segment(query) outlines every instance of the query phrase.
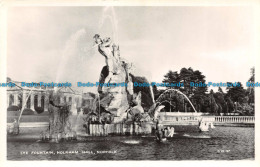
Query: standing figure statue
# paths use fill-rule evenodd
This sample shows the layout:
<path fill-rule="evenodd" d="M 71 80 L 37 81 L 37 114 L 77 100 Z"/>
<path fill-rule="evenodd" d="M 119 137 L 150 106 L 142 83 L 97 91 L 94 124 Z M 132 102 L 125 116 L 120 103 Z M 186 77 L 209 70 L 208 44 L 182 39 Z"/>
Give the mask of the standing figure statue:
<path fill-rule="evenodd" d="M 101 35 L 96 34 L 93 38 L 94 38 L 95 42 L 98 46 L 98 51 L 104 56 L 106 60 L 106 64 L 108 68 L 109 73 L 105 80 L 105 83 L 109 83 L 113 75 L 117 74 L 117 64 L 121 61 L 117 60 L 119 59 L 119 49 L 118 51 L 114 50 L 119 48 L 115 46 L 117 45 L 112 45 L 112 42 L 110 38 L 106 38 L 102 40 L 100 36 Z"/>

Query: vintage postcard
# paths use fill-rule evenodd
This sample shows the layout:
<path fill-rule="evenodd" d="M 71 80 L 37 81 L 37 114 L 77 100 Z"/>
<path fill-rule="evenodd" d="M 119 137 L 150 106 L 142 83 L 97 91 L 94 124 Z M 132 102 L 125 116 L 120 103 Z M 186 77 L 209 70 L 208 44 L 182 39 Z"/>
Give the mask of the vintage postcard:
<path fill-rule="evenodd" d="M 1 67 L 3 71 L 0 84 L 1 96 L 1 112 L 3 120 L 1 146 L 3 143 L 3 164 L 22 166 L 24 161 L 48 161 L 50 165 L 55 161 L 80 161 L 83 163 L 91 161 L 124 161 L 137 162 L 144 161 L 168 162 L 164 165 L 174 162 L 200 162 L 204 160 L 214 160 L 230 162 L 240 159 L 241 165 L 257 166 L 257 140 L 259 136 L 256 132 L 256 116 L 259 99 L 256 92 L 260 89 L 260 80 L 256 77 L 259 66 L 257 59 L 259 55 L 259 2 L 254 1 L 231 4 L 202 4 L 193 4 L 193 2 L 183 4 L 154 1 L 146 4 L 139 1 L 129 3 L 118 1 L 105 1 L 99 2 L 85 1 L 62 3 L 43 2 L 3 1 L 1 11 L 2 25 L 1 36 Z"/>

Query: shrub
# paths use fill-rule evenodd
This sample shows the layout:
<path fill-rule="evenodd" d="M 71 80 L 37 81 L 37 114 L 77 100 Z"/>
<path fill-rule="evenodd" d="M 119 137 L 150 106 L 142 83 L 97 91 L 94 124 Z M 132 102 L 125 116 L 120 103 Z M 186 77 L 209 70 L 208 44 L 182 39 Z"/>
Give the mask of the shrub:
<path fill-rule="evenodd" d="M 22 115 L 34 115 L 34 111 L 30 109 L 24 109 Z"/>
<path fill-rule="evenodd" d="M 8 107 L 7 110 L 8 111 L 18 111 L 20 108 L 19 107 L 15 105 L 12 105 Z"/>
<path fill-rule="evenodd" d="M 39 114 L 43 113 L 44 111 L 44 107 L 34 107 L 35 111 Z"/>

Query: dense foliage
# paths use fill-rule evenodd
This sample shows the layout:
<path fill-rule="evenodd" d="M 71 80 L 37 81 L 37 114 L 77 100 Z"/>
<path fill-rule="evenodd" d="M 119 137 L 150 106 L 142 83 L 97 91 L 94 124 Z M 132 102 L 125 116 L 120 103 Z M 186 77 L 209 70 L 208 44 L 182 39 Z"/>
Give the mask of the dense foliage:
<path fill-rule="evenodd" d="M 156 100 L 166 89 L 176 89 L 180 91 L 186 95 L 191 101 L 194 106 L 198 112 L 212 113 L 218 115 L 221 113 L 233 113 L 235 112 L 241 115 L 254 115 L 254 88 L 250 87 L 249 86 L 246 90 L 243 86 L 241 82 L 236 82 L 239 83 L 235 86 L 226 87 L 226 94 L 220 86 L 217 92 L 215 92 L 211 89 L 208 93 L 208 86 L 203 86 L 195 87 L 190 84 L 191 82 L 196 83 L 206 83 L 206 77 L 198 70 L 194 70 L 191 68 L 181 68 L 180 72 L 176 71 L 170 71 L 164 75 L 163 83 L 179 83 L 183 86 L 167 87 L 164 89 L 158 89 L 155 85 L 153 88 L 155 95 Z M 162 103 L 165 107 L 165 111 L 175 111 L 194 112 L 191 106 L 185 98 L 183 103 L 183 98 L 179 97 L 180 95 L 173 94 L 171 98 L 167 99 L 171 101 Z M 254 82 L 254 67 L 251 70 L 251 75 L 248 81 L 250 82 Z"/>

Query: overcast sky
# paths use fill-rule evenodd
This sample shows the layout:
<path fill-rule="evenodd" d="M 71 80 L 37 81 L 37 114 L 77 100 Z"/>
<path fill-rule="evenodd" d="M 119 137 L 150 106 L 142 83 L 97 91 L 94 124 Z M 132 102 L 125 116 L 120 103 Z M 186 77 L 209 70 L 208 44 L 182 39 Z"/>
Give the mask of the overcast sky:
<path fill-rule="evenodd" d="M 255 62 L 253 50 L 254 40 L 254 12 L 251 7 L 236 7 L 113 7 L 18 7 L 10 8 L 8 12 L 7 75 L 16 81 L 20 81 L 69 82 L 97 82 L 102 68 L 105 64 L 105 59 L 98 52 L 96 48 L 92 50 L 94 33 L 99 33 L 102 37 L 111 36 L 120 46 L 121 56 L 135 64 L 134 74 L 147 77 L 149 81 L 161 82 L 164 76 L 169 70 L 178 71 L 183 67 L 191 67 L 195 70 L 200 70 L 206 77 L 207 82 L 230 82 L 240 81 L 244 83 L 249 79 L 251 66 L 252 68 Z"/>

